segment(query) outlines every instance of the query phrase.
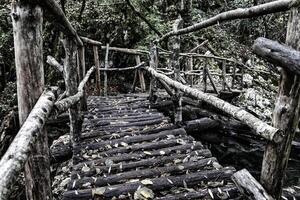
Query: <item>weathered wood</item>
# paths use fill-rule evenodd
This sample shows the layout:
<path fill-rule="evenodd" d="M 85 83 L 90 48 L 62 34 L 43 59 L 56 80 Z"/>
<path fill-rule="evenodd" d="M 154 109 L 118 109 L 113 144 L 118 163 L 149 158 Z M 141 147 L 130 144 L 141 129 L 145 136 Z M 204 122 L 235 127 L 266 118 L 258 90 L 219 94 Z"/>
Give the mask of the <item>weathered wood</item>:
<path fill-rule="evenodd" d="M 300 79 L 299 75 L 283 68 L 281 71 L 281 76 L 278 95 L 275 105 L 273 116 L 273 125 L 284 132 L 284 137 L 281 143 L 276 144 L 268 143 L 264 154 L 261 176 L 261 183 L 271 196 L 272 195 L 275 199 L 280 199 L 281 197 L 282 186 L 290 154 L 291 144 L 298 126 L 299 121 Z M 291 12 L 287 31 L 286 44 L 297 50 L 300 50 L 300 46 L 299 42 L 300 36 L 299 28 L 300 16 L 299 8 L 294 8 Z"/>
<path fill-rule="evenodd" d="M 265 190 L 257 180 L 245 169 L 243 169 L 233 174 L 232 179 L 238 187 L 239 190 L 247 199 L 252 200 L 274 200 Z"/>
<path fill-rule="evenodd" d="M 96 180 L 93 178 L 84 178 L 79 180 L 75 180 L 70 183 L 69 185 L 69 189 L 85 189 L 84 184 L 89 183 L 93 186 L 100 187 L 113 184 L 122 183 L 127 181 L 130 179 L 143 178 L 143 179 L 147 178 L 151 178 L 158 177 L 164 174 L 173 174 L 171 175 L 180 174 L 184 174 L 187 170 L 190 172 L 194 170 L 198 170 L 205 167 L 207 168 L 210 167 L 212 168 L 213 163 L 216 162 L 216 158 L 210 158 L 192 162 L 188 162 L 177 165 L 159 167 L 152 169 L 135 170 L 127 172 L 117 173 L 119 174 L 108 175 L 105 177 L 97 177 Z"/>
<path fill-rule="evenodd" d="M 206 94 L 207 90 L 207 62 L 205 62 L 203 69 L 203 88 L 204 88 L 203 90 Z"/>
<path fill-rule="evenodd" d="M 231 89 L 235 89 L 234 88 L 236 77 L 236 70 L 237 66 L 235 65 L 233 65 L 232 79 Z"/>
<path fill-rule="evenodd" d="M 197 50 L 203 46 L 208 43 L 208 40 L 206 40 L 204 41 L 200 44 L 195 47 L 188 52 L 192 53 L 197 52 Z"/>
<path fill-rule="evenodd" d="M 144 50 L 135 49 L 131 49 L 116 47 L 109 47 L 109 50 L 112 51 L 120 52 L 128 54 L 141 55 L 145 55 L 149 54 L 149 52 Z M 101 49 L 106 50 L 107 48 L 107 46 L 101 46 Z"/>
<path fill-rule="evenodd" d="M 224 60 L 222 63 L 222 90 L 225 91 L 226 89 L 226 63 Z"/>
<path fill-rule="evenodd" d="M 255 130 L 256 134 L 270 141 L 277 143 L 282 141 L 283 135 L 282 131 L 267 124 L 246 111 L 242 109 L 216 97 L 202 92 L 196 89 L 191 88 L 173 80 L 166 76 L 157 72 L 153 69 L 149 67 L 145 67 L 144 69 L 149 72 L 153 76 L 163 80 L 169 85 L 175 88 L 179 89 L 185 93 L 193 97 L 203 101 L 210 105 L 211 105 L 217 108 L 239 120 L 245 123 L 250 127 Z"/>
<path fill-rule="evenodd" d="M 96 88 L 98 96 L 100 96 L 101 91 L 100 87 L 101 89 L 100 84 L 101 82 L 100 77 L 100 63 L 98 51 L 98 47 L 94 45 L 93 45 L 94 61 L 96 70 L 95 74 L 96 74 L 95 78 L 96 76 L 96 82 L 95 80 Z M 101 46 L 100 47 L 101 49 Z"/>
<path fill-rule="evenodd" d="M 198 172 L 184 175 L 176 176 L 162 177 L 158 178 L 150 179 L 153 184 L 147 185 L 148 188 L 154 191 L 159 190 L 165 189 L 169 189 L 173 187 L 184 187 L 184 184 L 187 184 L 187 186 L 192 186 L 202 181 L 207 180 L 214 180 L 218 178 L 227 179 L 236 171 L 232 168 L 223 168 L 225 169 L 206 171 Z M 108 186 L 111 188 L 109 189 L 106 187 L 103 188 L 104 192 L 103 192 L 102 196 L 106 198 L 110 198 L 114 196 L 118 196 L 122 194 L 134 193 L 138 188 L 143 186 L 143 183 L 139 181 L 132 183 L 128 183 L 120 185 Z M 87 198 L 93 198 L 97 188 L 99 191 L 99 187 L 94 189 L 86 189 L 82 190 L 72 191 L 68 191 L 64 193 L 64 200 L 73 199 L 74 197 Z"/>
<path fill-rule="evenodd" d="M 206 73 L 210 81 L 215 92 L 215 93 L 219 95 L 219 93 L 213 79 L 210 73 L 209 68 L 207 68 L 206 71 Z"/>
<path fill-rule="evenodd" d="M 144 92 L 146 91 L 146 87 L 145 83 L 144 74 L 142 70 L 138 70 L 139 79 L 140 85 L 142 91 L 140 92 Z M 136 60 L 136 64 L 140 64 L 141 62 L 140 56 L 138 54 L 135 58 Z"/>
<path fill-rule="evenodd" d="M 107 72 L 110 71 L 114 72 L 112 71 L 118 71 L 116 72 L 121 71 L 134 70 L 142 68 L 145 64 L 145 62 L 141 62 L 143 63 L 138 64 L 135 66 L 130 67 L 118 68 L 100 68 L 100 72 L 101 71 Z"/>
<path fill-rule="evenodd" d="M 85 57 L 85 47 L 83 46 L 81 47 L 79 47 L 77 51 L 77 63 L 78 79 L 77 84 L 74 85 L 74 88 L 76 88 L 76 85 L 80 82 L 82 81 L 85 76 L 86 72 Z M 83 95 L 80 101 L 80 110 L 83 111 L 87 111 L 87 106 L 86 93 L 84 89 L 83 94 Z"/>
<path fill-rule="evenodd" d="M 214 129 L 215 129 L 219 128 L 221 124 L 216 120 L 214 120 L 206 117 L 204 118 L 198 119 L 190 121 L 185 122 L 185 126 L 184 127 L 187 132 L 196 132 L 194 131 L 201 132 L 205 130 Z"/>
<path fill-rule="evenodd" d="M 80 37 L 83 42 L 87 44 L 89 44 L 93 46 L 99 46 L 101 48 L 102 43 L 98 41 L 85 37 L 81 37 L 83 36 Z"/>
<path fill-rule="evenodd" d="M 59 72 L 63 73 L 63 65 L 62 65 L 53 57 L 49 55 L 47 56 L 47 60 L 46 62 L 51 66 L 55 67 Z"/>
<path fill-rule="evenodd" d="M 108 72 L 104 71 L 104 92 L 103 90 L 104 96 L 107 96 L 108 85 L 107 78 L 108 80 L 107 74 L 107 73 Z M 108 59 L 109 53 L 109 44 L 107 43 L 106 47 L 105 62 L 105 70 L 107 70 L 109 67 Z"/>
<path fill-rule="evenodd" d="M 193 70 L 193 64 L 194 60 L 192 57 L 188 59 L 188 64 L 187 65 L 186 72 L 194 71 Z M 191 75 L 187 77 L 187 81 L 192 87 L 193 85 L 193 75 Z"/>
<path fill-rule="evenodd" d="M 54 104 L 55 98 L 55 93 L 51 90 L 46 90 L 41 96 L 25 121 L 25 118 L 21 121 L 23 125 L 12 143 L 5 154 L 2 158 L 0 162 L 0 195 L 1 199 L 8 199 L 11 190 L 14 186 L 16 179 L 21 172 L 23 168 L 25 163 L 29 158 L 35 150 L 39 137 L 44 137 L 43 128 L 46 121 L 50 114 Z M 37 197 L 42 197 L 47 199 L 51 199 L 50 171 L 41 173 L 48 173 L 46 174 L 39 174 L 39 177 L 34 177 L 34 180 L 38 180 L 38 183 L 34 184 L 41 184 L 37 189 L 30 188 L 30 191 L 35 194 L 26 194 L 31 199 L 40 199 Z M 49 155 L 39 155 L 39 157 L 35 157 L 36 161 L 40 163 L 45 161 Z M 47 166 L 44 162 L 43 164 L 39 166 L 43 168 Z M 40 187 L 45 187 L 43 190 L 39 188 Z M 47 186 L 50 187 L 47 190 Z M 39 193 L 35 193 L 35 192 L 39 191 Z M 46 180 L 45 178 L 50 178 Z"/>
<path fill-rule="evenodd" d="M 149 63 L 150 67 L 154 69 L 155 70 L 157 69 L 159 60 L 158 59 L 158 51 L 157 46 L 158 45 L 154 44 L 153 45 L 150 49 L 150 54 L 149 52 L 150 59 Z M 153 77 L 151 77 L 149 89 L 149 96 L 150 102 L 154 103 L 156 101 L 157 97 L 156 98 L 157 86 L 157 80 Z"/>
<path fill-rule="evenodd" d="M 300 52 L 286 45 L 280 44 L 278 42 L 274 41 L 264 38 L 259 38 L 255 40 L 253 47 L 253 52 L 270 62 L 274 64 L 284 68 L 289 71 L 294 73 L 300 75 Z"/>
<path fill-rule="evenodd" d="M 158 41 L 160 42 L 172 36 L 185 34 L 200 30 L 207 27 L 231 20 L 238 19 L 251 18 L 273 13 L 286 11 L 294 7 L 298 7 L 299 5 L 299 1 L 297 0 L 278 0 L 276 1 L 270 2 L 248 8 L 240 8 L 233 10 L 227 11 L 219 14 L 213 17 L 192 25 L 188 27 L 174 31 L 174 30 L 163 35 Z"/>
<path fill-rule="evenodd" d="M 181 81 L 180 70 L 180 63 L 179 59 L 180 47 L 180 40 L 179 36 L 175 36 L 177 37 L 172 38 L 171 43 L 171 48 L 172 52 L 171 57 L 171 64 L 174 71 L 174 79 L 179 82 Z M 180 90 L 179 90 L 175 88 L 175 93 L 173 97 L 174 107 L 174 120 L 175 124 L 181 123 L 182 121 L 182 101 L 181 97 Z M 178 18 L 173 25 L 173 30 L 176 31 L 182 26 L 183 22 L 182 18 Z"/>
<path fill-rule="evenodd" d="M 81 100 L 80 99 L 84 96 L 83 95 L 85 85 L 89 79 L 91 75 L 95 69 L 94 65 L 93 67 L 90 68 L 85 77 L 80 83 L 77 89 L 77 93 L 72 96 L 68 96 L 68 97 L 59 101 L 55 103 L 55 110 L 58 114 L 61 113 L 62 113 L 68 109 L 73 105 L 74 105 Z"/>
<path fill-rule="evenodd" d="M 67 38 L 63 40 L 63 43 L 65 51 L 64 68 L 64 77 L 66 88 L 66 92 L 68 97 L 72 96 L 72 95 L 76 96 L 76 93 L 79 92 L 76 86 L 77 86 L 77 72 L 76 67 L 78 70 L 78 66 L 76 66 L 76 45 L 72 40 L 71 38 Z M 75 104 L 70 104 L 68 108 L 69 112 L 70 124 L 70 134 L 73 148 L 74 146 L 76 146 L 80 139 L 81 125 L 81 124 L 78 111 L 78 106 Z M 58 108 L 58 105 L 64 105 L 65 107 L 65 99 L 61 101 L 60 102 L 60 104 L 55 104 L 55 107 Z M 84 91 L 82 87 L 82 91 L 80 91 L 81 96 L 83 96 Z M 62 101 L 64 103 L 62 104 L 61 104 Z M 73 154 L 74 152 L 74 148 L 73 149 Z M 82 73 L 78 73 L 81 74 L 82 76 Z"/>
<path fill-rule="evenodd" d="M 36 5 L 30 5 L 28 1 L 12 1 L 12 18 L 14 41 L 15 58 L 17 82 L 18 109 L 20 126 L 24 123 L 43 91 L 44 83 L 43 50 L 43 34 L 42 30 L 43 20 L 43 16 L 41 7 Z M 15 180 L 15 171 L 19 171 L 23 166 L 24 162 L 27 160 L 25 166 L 25 182 L 27 199 L 33 200 L 44 199 L 52 199 L 50 174 L 49 153 L 47 131 L 39 129 L 30 131 L 32 135 L 32 131 L 39 136 L 33 146 L 32 143 L 28 143 L 25 148 L 32 148 L 31 154 L 27 161 L 28 152 L 26 152 L 26 159 L 22 160 L 24 151 L 16 159 L 15 155 L 18 151 L 10 152 L 9 157 L 4 157 L 8 160 L 6 164 L 11 164 L 10 169 L 5 168 L 9 165 L 3 166 L 1 180 L 11 181 L 13 180 L 5 180 L 11 178 Z M 1 194 L 1 198 L 6 199 L 11 186 L 9 185 L 2 185 Z M 18 162 L 12 164 L 10 163 L 20 158 L 22 165 L 17 164 Z M 40 125 L 45 122 L 41 119 Z M 16 148 L 16 146 L 12 146 L 12 148 Z M 10 159 L 11 157 L 15 159 Z"/>

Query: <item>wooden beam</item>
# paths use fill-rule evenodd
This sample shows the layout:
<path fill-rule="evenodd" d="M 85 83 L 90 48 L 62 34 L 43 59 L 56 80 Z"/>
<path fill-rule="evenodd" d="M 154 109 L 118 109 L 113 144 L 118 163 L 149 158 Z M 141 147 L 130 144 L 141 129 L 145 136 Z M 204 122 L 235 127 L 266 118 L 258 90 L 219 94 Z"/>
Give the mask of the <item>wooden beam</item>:
<path fill-rule="evenodd" d="M 143 71 L 139 69 L 138 72 L 139 80 L 142 92 L 145 92 L 146 88 L 145 83 Z M 136 63 L 137 65 L 141 64 L 141 60 L 139 55 L 136 55 L 135 57 Z"/>
<path fill-rule="evenodd" d="M 109 67 L 108 59 L 109 55 L 109 45 L 107 42 L 106 49 L 105 60 L 105 64 L 104 79 L 104 96 L 107 96 L 108 86 L 108 82 L 107 71 Z"/>
<path fill-rule="evenodd" d="M 178 89 L 187 94 L 205 102 L 208 104 L 213 106 L 217 108 L 235 118 L 245 123 L 255 131 L 255 134 L 268 140 L 273 142 L 278 143 L 282 141 L 283 135 L 282 131 L 267 124 L 246 111 L 242 109 L 212 95 L 207 94 L 202 92 L 198 90 L 182 84 L 178 82 L 173 80 L 165 75 L 157 72 L 151 67 L 145 67 L 143 68 L 153 76 L 166 82 L 170 86 Z"/>
<path fill-rule="evenodd" d="M 100 84 L 101 83 L 100 76 L 100 63 L 98 51 L 98 47 L 94 45 L 93 47 L 94 59 L 94 60 L 96 71 L 95 75 L 96 74 L 95 78 L 96 76 L 95 80 L 96 79 L 95 83 L 96 85 L 97 94 L 100 96 L 101 91 L 100 87 L 101 89 Z M 101 46 L 100 47 L 101 49 Z"/>
<path fill-rule="evenodd" d="M 12 18 L 14 42 L 15 58 L 17 81 L 17 87 L 18 107 L 20 126 L 24 123 L 43 91 L 44 83 L 43 50 L 43 13 L 42 8 L 38 5 L 31 5 L 26 1 L 12 1 Z M 47 132 L 38 129 L 33 132 L 36 134 L 40 134 L 34 146 L 28 147 L 33 149 L 31 154 L 25 165 L 25 179 L 26 195 L 30 200 L 48 199 L 52 199 L 50 171 L 49 153 Z"/>
<path fill-rule="evenodd" d="M 145 64 L 145 62 L 143 62 L 135 66 L 122 68 L 101 68 L 98 70 L 102 71 L 106 71 L 104 72 L 111 71 L 121 71 L 134 70 L 142 68 Z"/>
<path fill-rule="evenodd" d="M 245 169 L 243 169 L 233 174 L 232 179 L 234 181 L 237 186 L 239 190 L 247 199 L 252 200 L 274 200 L 266 191 L 258 181 Z"/>
<path fill-rule="evenodd" d="M 55 105 L 56 115 L 64 112 L 68 109 L 73 105 L 74 105 L 79 102 L 82 97 L 83 97 L 83 93 L 85 85 L 89 79 L 91 75 L 95 69 L 95 67 L 91 67 L 84 78 L 79 85 L 77 89 L 78 92 L 72 96 L 70 96 L 55 103 Z"/>
<path fill-rule="evenodd" d="M 227 11 L 219 14 L 213 17 L 192 25 L 188 27 L 174 31 L 174 30 L 163 35 L 157 42 L 161 42 L 166 39 L 172 36 L 185 34 L 197 31 L 214 25 L 219 24 L 222 22 L 238 19 L 242 19 L 256 17 L 273 13 L 286 11 L 294 7 L 298 7 L 300 3 L 300 1 L 298 0 L 279 0 L 271 2 L 270 2 L 248 8 L 240 8 L 233 10 Z"/>
<path fill-rule="evenodd" d="M 154 44 L 153 45 L 150 49 L 150 54 L 149 52 L 150 59 L 149 63 L 151 68 L 154 68 L 152 69 L 156 70 L 158 66 L 158 51 L 157 46 L 158 45 Z M 149 96 L 150 102 L 153 102 L 153 104 L 156 100 L 157 84 L 156 79 L 155 77 L 151 77 L 150 81 L 149 92 Z"/>
<path fill-rule="evenodd" d="M 98 41 L 85 37 L 81 37 L 83 36 L 80 37 L 83 42 L 87 44 L 89 44 L 93 46 L 99 46 L 101 48 L 102 43 Z"/>
<path fill-rule="evenodd" d="M 23 169 L 26 162 L 29 158 L 38 141 L 38 137 L 44 137 L 43 130 L 44 125 L 50 114 L 52 110 L 56 97 L 55 90 L 46 90 L 40 97 L 26 120 L 24 121 L 22 126 L 15 138 L 2 158 L 0 162 L 0 194 L 1 200 L 9 199 L 10 193 L 16 181 Z M 46 195 L 51 199 L 51 193 L 50 193 Z M 43 160 L 41 158 L 37 160 L 40 162 Z M 43 184 L 43 182 L 39 182 L 39 184 Z M 49 191 L 51 192 L 51 186 Z"/>
<path fill-rule="evenodd" d="M 264 38 L 259 38 L 255 40 L 253 47 L 253 52 L 264 59 L 287 70 L 296 74 L 300 75 L 300 51 L 298 51 L 288 46 L 283 44 L 279 44 L 278 42 L 274 41 Z"/>

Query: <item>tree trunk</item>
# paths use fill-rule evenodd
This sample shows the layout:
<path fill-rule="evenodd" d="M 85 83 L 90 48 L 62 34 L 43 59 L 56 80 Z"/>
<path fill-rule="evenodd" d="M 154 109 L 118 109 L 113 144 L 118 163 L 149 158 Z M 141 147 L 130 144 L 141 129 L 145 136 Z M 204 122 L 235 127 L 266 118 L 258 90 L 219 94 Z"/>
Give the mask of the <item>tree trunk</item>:
<path fill-rule="evenodd" d="M 76 94 L 77 92 L 77 82 L 76 57 L 76 51 L 77 45 L 73 42 L 72 38 L 67 38 L 63 40 L 63 42 L 66 56 L 64 62 L 64 76 L 66 88 L 66 92 L 68 97 Z M 70 126 L 70 134 L 73 147 L 78 145 L 76 144 L 80 141 L 81 121 L 78 112 L 78 108 L 77 104 L 72 106 L 69 108 Z M 73 155 L 77 154 L 76 153 L 73 148 Z"/>
<path fill-rule="evenodd" d="M 299 120 L 300 82 L 300 77 L 285 69 L 281 69 L 281 78 L 278 96 L 275 105 L 273 117 L 273 122 L 274 126 L 284 131 L 284 138 L 282 142 L 277 144 L 272 143 L 268 143 L 265 151 L 262 168 L 261 179 L 262 184 L 270 194 L 274 196 L 275 199 L 280 199 L 281 197 L 282 188 L 285 172 L 289 158 L 291 146 Z M 298 31 L 300 26 L 300 16 L 299 9 L 295 8 L 291 11 L 287 32 L 286 44 L 297 50 L 300 50 L 300 32 Z"/>
<path fill-rule="evenodd" d="M 43 20 L 42 9 L 38 6 L 29 5 L 26 3 L 18 1 L 13 1 L 12 6 L 12 15 L 15 53 L 15 57 L 17 80 L 18 108 L 20 125 L 22 125 L 33 108 L 39 97 L 42 93 L 44 85 L 43 51 L 43 46 L 42 36 L 43 38 L 42 28 Z M 50 172 L 49 153 L 47 133 L 44 129 L 40 134 L 34 146 L 32 143 L 32 152 L 25 166 L 25 182 L 27 199 L 31 200 L 52 199 Z"/>

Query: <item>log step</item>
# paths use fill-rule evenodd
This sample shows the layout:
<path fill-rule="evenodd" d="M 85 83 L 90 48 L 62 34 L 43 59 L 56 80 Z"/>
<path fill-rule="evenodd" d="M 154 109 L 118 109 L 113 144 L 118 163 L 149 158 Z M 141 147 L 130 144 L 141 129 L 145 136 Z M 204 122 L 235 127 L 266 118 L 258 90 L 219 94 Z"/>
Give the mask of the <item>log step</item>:
<path fill-rule="evenodd" d="M 84 114 L 83 131 L 80 143 L 74 147 L 76 154 L 73 158 L 74 162 L 72 169 L 70 180 L 63 195 L 63 200 L 92 199 L 139 199 L 138 195 L 153 195 L 152 199 L 162 200 L 191 199 L 232 199 L 240 197 L 240 193 L 230 178 L 235 171 L 233 167 L 222 167 L 207 148 L 186 133 L 184 129 L 171 124 L 169 119 L 165 117 L 155 109 L 151 108 L 146 95 L 135 95 L 131 94 L 106 97 L 99 97 L 93 96 L 88 98 L 89 111 Z"/>

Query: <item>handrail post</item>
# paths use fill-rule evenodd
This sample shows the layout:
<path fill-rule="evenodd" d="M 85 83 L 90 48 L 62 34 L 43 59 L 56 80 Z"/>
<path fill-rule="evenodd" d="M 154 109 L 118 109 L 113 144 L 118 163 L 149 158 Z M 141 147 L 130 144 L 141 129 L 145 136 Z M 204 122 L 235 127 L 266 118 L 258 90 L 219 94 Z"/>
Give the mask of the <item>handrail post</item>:
<path fill-rule="evenodd" d="M 43 34 L 42 30 L 43 22 L 43 14 L 41 7 L 37 5 L 33 5 L 22 1 L 13 1 L 12 6 L 12 19 L 14 39 L 16 72 L 17 78 L 17 85 L 18 107 L 20 126 L 23 124 L 43 91 L 44 83 L 43 50 Z M 26 195 L 28 200 L 52 199 L 49 156 L 48 139 L 46 130 L 45 129 L 38 133 L 40 136 L 33 147 L 33 151 L 25 165 L 25 179 Z"/>
<path fill-rule="evenodd" d="M 171 57 L 172 65 L 174 72 L 175 81 L 176 81 L 180 82 L 181 78 L 180 73 L 180 62 L 179 58 L 180 50 L 180 37 L 178 36 L 174 36 L 171 41 L 171 45 L 172 53 Z M 176 89 L 175 88 L 175 93 L 173 97 L 174 107 L 174 120 L 175 124 L 178 124 L 182 122 L 182 99 L 180 90 Z M 181 18 L 180 18 L 176 20 L 173 26 L 173 30 L 176 31 L 181 26 L 183 21 L 182 20 Z"/>
<path fill-rule="evenodd" d="M 96 79 L 95 81 L 97 93 L 100 97 L 101 88 L 100 90 L 100 82 L 101 84 L 100 75 L 100 63 L 99 59 L 98 46 L 94 45 L 93 45 L 94 61 L 96 69 L 95 75 L 96 73 L 95 79 Z M 101 46 L 100 47 L 101 49 Z"/>
<path fill-rule="evenodd" d="M 65 54 L 66 56 L 64 62 L 64 77 L 66 88 L 66 95 L 69 96 L 75 95 L 77 92 L 77 85 L 76 62 L 76 45 L 72 38 L 68 37 L 63 40 L 63 44 L 65 49 Z M 82 122 L 80 119 L 78 111 L 78 105 L 74 105 L 69 108 L 70 126 L 70 133 L 73 149 L 73 161 L 74 165 L 76 162 L 74 159 L 74 155 L 78 154 L 78 152 L 75 152 L 75 148 L 74 148 L 79 142 Z"/>
<path fill-rule="evenodd" d="M 158 66 L 158 53 L 157 44 L 154 43 L 152 47 L 150 49 L 150 67 L 156 70 Z M 150 82 L 149 93 L 149 98 L 150 102 L 154 103 L 156 101 L 157 95 L 156 97 L 157 87 L 157 82 L 156 78 L 152 76 Z"/>
<path fill-rule="evenodd" d="M 85 59 L 85 48 L 86 47 L 82 46 L 80 48 L 79 46 L 77 57 L 78 63 L 77 61 L 78 79 L 79 77 L 78 83 L 83 80 L 83 76 L 84 77 L 86 72 Z M 86 95 L 84 91 L 84 96 L 82 97 L 80 106 L 82 111 L 87 111 L 87 106 Z"/>
<path fill-rule="evenodd" d="M 108 86 L 108 82 L 107 71 L 104 71 L 104 96 L 107 96 Z M 109 44 L 107 43 L 106 47 L 105 62 L 105 69 L 107 69 L 109 64 L 108 62 L 109 50 Z"/>

